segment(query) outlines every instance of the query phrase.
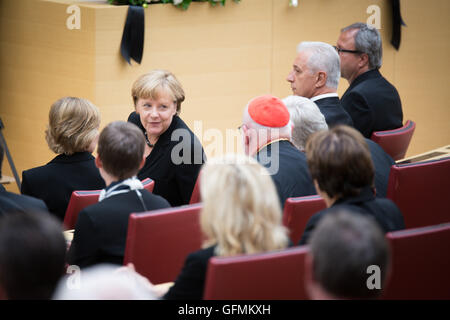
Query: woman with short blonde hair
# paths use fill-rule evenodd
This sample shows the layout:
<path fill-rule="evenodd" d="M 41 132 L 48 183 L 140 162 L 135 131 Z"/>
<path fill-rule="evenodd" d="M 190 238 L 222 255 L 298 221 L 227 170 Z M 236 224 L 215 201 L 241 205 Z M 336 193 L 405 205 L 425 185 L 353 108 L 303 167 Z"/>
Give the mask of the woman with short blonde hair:
<path fill-rule="evenodd" d="M 63 220 L 72 192 L 76 190 L 93 190 L 102 189 L 106 186 L 95 165 L 95 160 L 91 153 L 95 150 L 99 134 L 100 116 L 98 108 L 89 101 L 85 99 L 74 97 L 64 97 L 53 103 L 49 112 L 49 121 L 45 135 L 49 148 L 58 155 L 46 165 L 23 171 L 22 178 L 21 193 L 41 199 L 45 202 L 50 212 L 57 216 L 61 220 Z"/>
<path fill-rule="evenodd" d="M 201 197 L 203 201 L 203 208 L 200 215 L 201 228 L 206 238 L 202 249 L 189 255 L 182 270 L 175 283 L 165 295 L 164 299 L 202 299 L 207 266 L 209 259 L 214 256 L 229 256 L 241 254 L 251 254 L 283 249 L 288 246 L 287 230 L 282 224 L 282 215 L 277 193 L 273 182 L 267 170 L 253 159 L 242 155 L 227 155 L 207 162 L 202 170 L 200 187 Z"/>
<path fill-rule="evenodd" d="M 200 170 L 206 158 L 200 141 L 180 117 L 181 104 L 185 99 L 185 94 L 180 82 L 170 71 L 156 69 L 139 77 L 132 85 L 131 94 L 133 100 L 135 111 L 129 115 L 128 121 L 138 126 L 146 138 L 145 156 L 146 160 L 144 165 L 138 173 L 138 178 L 143 179 L 150 178 L 155 181 L 155 187 L 153 193 L 163 197 L 173 206 L 178 206 L 188 204 Z"/>
<path fill-rule="evenodd" d="M 74 97 L 65 97 L 56 101 L 51 107 L 49 114 L 49 123 L 46 132 L 46 140 L 51 150 L 57 154 L 63 154 L 70 155 L 76 152 L 82 152 L 91 149 L 90 152 L 93 152 L 92 146 L 92 142 L 96 140 L 99 134 L 100 118 L 99 109 L 88 100 Z"/>

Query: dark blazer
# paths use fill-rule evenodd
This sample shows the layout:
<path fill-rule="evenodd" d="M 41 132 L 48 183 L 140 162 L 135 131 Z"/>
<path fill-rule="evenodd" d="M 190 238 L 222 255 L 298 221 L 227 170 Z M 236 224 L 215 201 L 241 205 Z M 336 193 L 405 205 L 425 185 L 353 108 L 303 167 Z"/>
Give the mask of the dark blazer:
<path fill-rule="evenodd" d="M 371 217 L 375 219 L 385 233 L 392 231 L 400 230 L 405 228 L 404 222 L 402 214 L 394 202 L 386 198 L 376 198 L 371 189 L 371 188 L 367 187 L 362 189 L 359 195 L 355 197 L 340 199 L 335 202 L 331 207 L 323 210 L 313 215 L 309 220 L 305 228 L 305 230 L 299 243 L 299 245 L 305 245 L 321 219 L 328 214 L 332 214 L 340 210 L 344 209 L 356 214 L 363 214 Z"/>
<path fill-rule="evenodd" d="M 355 128 L 359 130 L 366 138 L 370 138 L 373 131 L 384 131 L 398 128 L 402 126 L 403 117 L 401 100 L 395 87 L 384 78 L 377 69 L 366 72 L 357 77 L 350 85 L 344 94 L 341 99 L 341 104 L 351 117 Z"/>
<path fill-rule="evenodd" d="M 338 97 L 329 97 L 320 99 L 314 101 L 319 108 L 321 112 L 324 116 L 327 123 L 328 127 L 331 127 L 338 124 L 347 125 L 353 127 L 353 122 L 349 114 L 343 109 L 341 105 Z"/>
<path fill-rule="evenodd" d="M 6 191 L 6 189 L 0 184 L 0 216 L 6 213 L 10 212 L 21 211 L 21 212 L 30 210 L 31 211 L 39 211 L 48 212 L 48 208 L 42 200 L 38 199 L 28 196 L 17 194 L 10 192 Z"/>
<path fill-rule="evenodd" d="M 268 169 L 275 184 L 280 201 L 282 209 L 287 198 L 304 196 L 317 194 L 310 175 L 305 154 L 297 149 L 292 143 L 286 140 L 281 140 L 272 143 L 261 149 L 256 156 L 258 162 Z"/>
<path fill-rule="evenodd" d="M 155 181 L 155 185 L 153 193 L 162 196 L 173 206 L 178 206 L 188 204 L 200 170 L 202 165 L 206 160 L 203 149 L 198 139 L 180 117 L 174 116 L 171 124 L 167 130 L 160 136 L 151 153 L 147 158 L 144 167 L 138 172 L 138 178 L 142 180 L 146 178 L 150 178 Z M 138 114 L 134 112 L 129 115 L 128 121 L 135 124 L 144 132 L 145 130 L 142 125 Z M 172 150 L 176 156 L 181 155 L 175 161 L 180 160 L 179 163 L 172 161 Z"/>
<path fill-rule="evenodd" d="M 209 259 L 215 255 L 214 252 L 216 246 L 210 246 L 210 247 L 199 250 L 189 254 L 185 261 L 184 265 L 174 284 L 164 296 L 163 299 L 170 300 L 199 300 L 203 299 L 204 290 L 206 274 Z"/>
<path fill-rule="evenodd" d="M 97 203 L 87 207 L 80 212 L 76 225 L 73 239 L 68 254 L 67 259 L 68 263 L 77 265 L 81 268 L 100 263 L 123 264 L 124 253 L 125 249 L 129 217 L 131 213 L 141 212 L 170 207 L 169 203 L 161 197 L 153 194 L 144 189 L 140 190 L 146 209 L 143 206 L 135 190 L 124 193 L 113 195 Z"/>
<path fill-rule="evenodd" d="M 374 180 L 376 191 L 376 197 L 386 197 L 389 177 L 391 166 L 395 164 L 394 160 L 381 148 L 378 144 L 371 140 L 366 138 L 367 143 L 371 154 L 371 158 L 374 164 L 375 174 Z"/>
<path fill-rule="evenodd" d="M 97 190 L 105 188 L 105 184 L 99 173 L 95 165 L 94 157 L 88 152 L 80 152 L 69 156 L 61 154 L 57 156 L 46 165 L 23 171 L 22 178 L 21 193 L 41 199 L 45 202 L 50 212 L 56 215 L 62 221 L 71 196 L 72 192 L 76 190 Z"/>

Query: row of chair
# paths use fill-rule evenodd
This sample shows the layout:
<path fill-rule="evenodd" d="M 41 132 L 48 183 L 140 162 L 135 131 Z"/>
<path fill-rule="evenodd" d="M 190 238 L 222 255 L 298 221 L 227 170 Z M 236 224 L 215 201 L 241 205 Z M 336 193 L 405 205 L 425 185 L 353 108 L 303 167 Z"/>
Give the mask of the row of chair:
<path fill-rule="evenodd" d="M 214 257 L 210 259 L 206 277 L 204 299 L 308 299 L 304 284 L 304 260 L 309 247 L 301 246 L 275 252 L 227 257 Z M 188 254 L 201 248 L 202 237 L 199 222 L 199 215 L 202 207 L 201 203 L 179 207 L 160 210 L 150 213 L 134 214 L 130 216 L 124 264 L 131 262 L 135 265 L 136 270 L 154 283 L 173 282 L 179 273 Z M 390 243 L 392 257 L 390 275 L 387 280 L 383 295 L 383 299 L 450 299 L 450 277 L 448 273 L 450 266 L 450 223 L 440 225 L 415 229 L 410 229 L 388 233 L 386 237 Z"/>

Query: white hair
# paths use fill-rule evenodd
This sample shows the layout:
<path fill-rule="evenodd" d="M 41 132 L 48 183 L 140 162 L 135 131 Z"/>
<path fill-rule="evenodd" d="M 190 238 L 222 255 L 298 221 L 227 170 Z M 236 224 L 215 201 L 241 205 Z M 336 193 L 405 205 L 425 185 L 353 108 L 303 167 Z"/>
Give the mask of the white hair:
<path fill-rule="evenodd" d="M 330 45 L 326 43 L 322 42 L 301 42 L 297 47 L 297 54 L 303 51 L 311 53 L 308 60 L 307 65 L 311 72 L 315 73 L 319 71 L 324 71 L 327 75 L 326 87 L 337 89 L 340 77 L 340 59 L 338 54 L 334 48 Z"/>
<path fill-rule="evenodd" d="M 292 142 L 299 150 L 303 151 L 305 147 L 308 137 L 314 132 L 322 130 L 329 130 L 324 116 L 314 102 L 307 98 L 299 96 L 291 95 L 283 99 L 283 101 L 289 111 L 291 120 L 294 126 L 292 133 Z"/>
<path fill-rule="evenodd" d="M 81 270 L 78 274 L 73 274 L 62 278 L 59 283 L 55 291 L 53 298 L 55 300 L 153 300 L 157 299 L 153 291 L 146 284 L 142 277 L 134 271 L 126 269 L 118 272 L 118 266 L 106 264 L 101 264 Z M 79 276 L 78 280 L 74 280 Z"/>

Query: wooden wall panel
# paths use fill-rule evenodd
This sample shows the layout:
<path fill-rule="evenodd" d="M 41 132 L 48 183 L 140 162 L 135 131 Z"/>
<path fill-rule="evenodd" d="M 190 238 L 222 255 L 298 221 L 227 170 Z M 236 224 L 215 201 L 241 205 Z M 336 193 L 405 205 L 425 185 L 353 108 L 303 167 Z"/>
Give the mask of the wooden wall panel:
<path fill-rule="evenodd" d="M 181 80 L 186 92 L 186 100 L 183 104 L 181 116 L 203 141 L 209 156 L 231 151 L 241 151 L 236 127 L 240 125 L 243 107 L 254 96 L 269 93 L 282 97 L 291 94 L 289 85 L 285 80 L 295 56 L 296 45 L 302 41 L 322 41 L 335 44 L 341 28 L 356 21 L 366 21 L 369 15 L 365 12 L 369 5 L 378 5 L 381 9 L 381 31 L 384 49 L 382 73 L 398 88 L 403 102 L 405 119 L 416 120 L 417 128 L 407 155 L 417 154 L 449 143 L 450 131 L 450 117 L 448 84 L 450 39 L 450 22 L 447 17 L 450 7 L 449 0 L 434 0 L 432 5 L 422 0 L 402 1 L 402 14 L 408 27 L 402 27 L 402 42 L 400 51 L 396 51 L 389 43 L 391 35 L 391 14 L 388 0 L 301 0 L 297 8 L 288 7 L 288 0 L 243 0 L 238 4 L 228 0 L 225 7 L 213 8 L 207 3 L 193 3 L 186 12 L 169 5 L 152 5 L 146 9 L 144 58 L 141 65 L 135 63 L 128 65 L 120 55 L 120 43 L 127 12 L 127 6 L 111 6 L 102 1 L 36 0 L 0 0 L 0 115 L 6 126 L 4 132 L 18 171 L 44 164 L 54 156 L 47 146 L 44 137 L 49 107 L 58 98 L 69 95 L 87 98 L 99 106 L 102 116 L 101 128 L 113 120 L 124 120 L 133 109 L 130 91 L 132 83 L 138 76 L 155 68 L 169 69 Z M 66 28 L 67 7 L 74 2 L 81 8 L 81 30 L 70 30 Z M 228 131 L 228 135 L 234 135 L 234 145 L 228 147 L 217 139 Z M 337 90 L 341 95 L 348 85 L 343 78 Z M 5 159 L 2 171 L 10 175 L 9 167 Z M 12 184 L 7 188 L 16 191 Z"/>

